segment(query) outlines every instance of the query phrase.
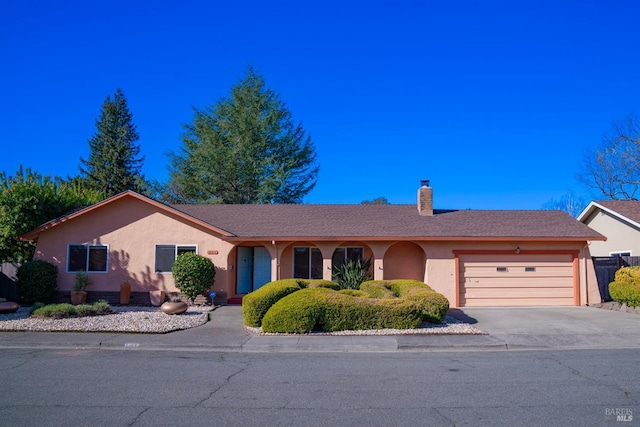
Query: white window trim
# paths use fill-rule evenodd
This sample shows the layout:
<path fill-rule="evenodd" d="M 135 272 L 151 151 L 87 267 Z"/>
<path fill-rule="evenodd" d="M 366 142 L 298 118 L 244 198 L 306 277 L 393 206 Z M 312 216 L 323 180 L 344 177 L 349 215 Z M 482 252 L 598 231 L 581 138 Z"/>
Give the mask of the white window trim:
<path fill-rule="evenodd" d="M 70 246 L 83 246 L 87 248 L 87 256 L 85 264 L 85 268 L 84 272 L 88 274 L 107 274 L 109 271 L 109 244 L 92 244 L 75 243 L 71 244 L 67 244 L 66 270 L 66 273 L 74 274 L 78 271 L 69 271 L 70 250 Z M 106 248 L 106 262 L 105 271 L 88 271 L 89 257 L 89 249 L 92 247 L 102 247 Z"/>
<path fill-rule="evenodd" d="M 157 246 L 174 246 L 174 263 L 177 258 L 178 249 L 182 247 L 195 247 L 195 253 L 197 254 L 199 253 L 199 249 L 197 244 L 184 244 L 164 243 L 159 244 L 155 244 L 154 249 L 154 268 L 155 274 L 172 274 L 171 271 L 162 272 L 158 272 L 156 268 L 157 264 L 156 253 L 157 255 Z"/>

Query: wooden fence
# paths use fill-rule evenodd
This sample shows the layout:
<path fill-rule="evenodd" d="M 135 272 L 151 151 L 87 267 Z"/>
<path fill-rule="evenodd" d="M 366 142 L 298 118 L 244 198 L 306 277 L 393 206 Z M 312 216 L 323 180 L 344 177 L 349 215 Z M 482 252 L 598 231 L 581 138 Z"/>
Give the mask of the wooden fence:
<path fill-rule="evenodd" d="M 640 257 L 636 256 L 611 256 L 609 257 L 592 257 L 594 264 L 600 294 L 603 301 L 610 301 L 612 300 L 609 293 L 608 286 L 610 282 L 614 281 L 615 272 L 620 268 L 624 266 L 640 266 Z"/>

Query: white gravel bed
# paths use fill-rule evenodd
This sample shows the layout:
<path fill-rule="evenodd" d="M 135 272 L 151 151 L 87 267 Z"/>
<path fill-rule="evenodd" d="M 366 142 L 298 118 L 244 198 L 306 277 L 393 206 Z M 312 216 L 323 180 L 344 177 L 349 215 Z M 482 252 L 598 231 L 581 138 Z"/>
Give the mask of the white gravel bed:
<path fill-rule="evenodd" d="M 249 332 L 255 335 L 267 336 L 290 335 L 308 335 L 347 336 L 370 336 L 393 335 L 486 335 L 486 333 L 467 323 L 465 323 L 454 317 L 447 315 L 443 323 L 439 324 L 424 323 L 420 328 L 414 329 L 389 329 L 367 330 L 351 330 L 331 332 L 313 332 L 309 334 L 293 334 L 267 333 L 263 332 L 261 327 L 250 327 L 245 325 L 245 329 Z"/>
<path fill-rule="evenodd" d="M 178 315 L 169 315 L 164 313 L 157 307 L 117 307 L 112 307 L 116 313 L 105 315 L 69 318 L 58 319 L 29 317 L 29 308 L 21 307 L 17 312 L 10 314 L 0 314 L 0 331 L 66 332 L 116 332 L 139 333 L 164 333 L 196 327 L 205 324 L 208 320 L 209 311 L 213 310 L 211 306 L 191 306 L 185 313 Z"/>

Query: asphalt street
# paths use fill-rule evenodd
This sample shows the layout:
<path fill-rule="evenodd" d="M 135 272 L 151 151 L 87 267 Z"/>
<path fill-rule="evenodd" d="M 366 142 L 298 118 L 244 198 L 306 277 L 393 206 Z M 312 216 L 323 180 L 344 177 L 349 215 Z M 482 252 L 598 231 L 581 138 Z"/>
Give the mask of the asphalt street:
<path fill-rule="evenodd" d="M 637 425 L 640 418 L 640 349 L 597 350 L 553 350 L 360 353 L 232 353 L 192 351 L 108 351 L 97 349 L 6 349 L 0 349 L 3 391 L 0 395 L 0 424 L 10 426 L 59 426 L 63 425 L 122 426 L 282 426 L 395 426 L 414 425 L 437 426 L 515 426 L 620 425 L 615 413 L 626 414 L 632 419 L 621 425 Z"/>

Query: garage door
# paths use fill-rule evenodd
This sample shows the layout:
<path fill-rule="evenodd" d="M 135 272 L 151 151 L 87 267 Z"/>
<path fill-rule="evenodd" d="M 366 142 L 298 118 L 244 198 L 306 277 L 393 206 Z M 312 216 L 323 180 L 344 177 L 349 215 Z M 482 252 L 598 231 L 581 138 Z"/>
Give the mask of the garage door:
<path fill-rule="evenodd" d="M 459 255 L 459 265 L 460 291 L 459 300 L 460 306 L 525 306 L 548 305 L 574 305 L 573 254 L 504 254 L 500 255 L 478 254 Z"/>

